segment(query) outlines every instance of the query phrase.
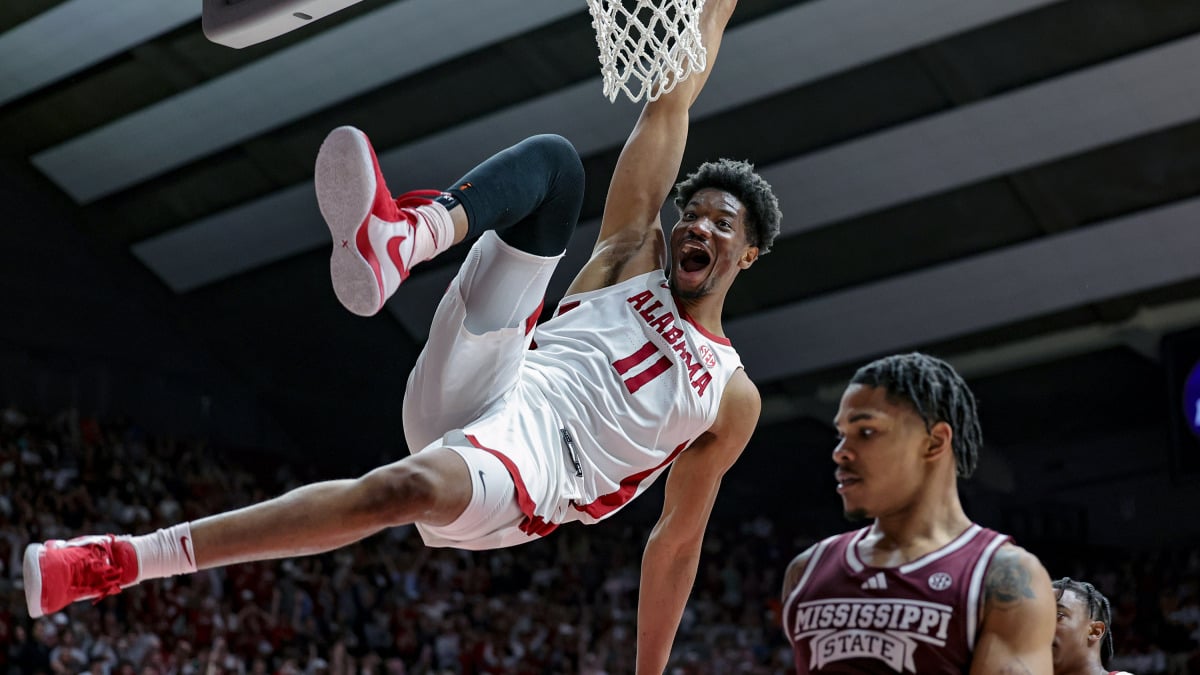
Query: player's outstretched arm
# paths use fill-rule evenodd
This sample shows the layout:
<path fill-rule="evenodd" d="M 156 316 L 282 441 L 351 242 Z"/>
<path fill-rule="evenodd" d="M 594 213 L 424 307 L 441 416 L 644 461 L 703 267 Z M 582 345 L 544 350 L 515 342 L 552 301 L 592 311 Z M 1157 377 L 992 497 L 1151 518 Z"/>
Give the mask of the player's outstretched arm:
<path fill-rule="evenodd" d="M 576 278 L 568 293 L 582 292 L 604 287 L 661 267 L 664 263 L 659 212 L 678 177 L 688 133 L 689 119 L 688 110 L 703 88 L 714 65 L 724 31 L 738 0 L 709 0 L 705 5 L 701 18 L 702 39 L 707 51 L 707 69 L 693 74 L 656 100 L 646 104 L 620 155 L 610 182 L 599 236 L 591 259 Z"/>
<path fill-rule="evenodd" d="M 740 369 L 733 377 L 725 391 L 716 423 L 676 459 L 667 478 L 663 511 L 648 540 L 643 557 L 639 597 L 636 660 L 639 675 L 661 674 L 666 666 L 676 631 L 696 575 L 705 530 L 723 476 L 741 454 L 757 422 L 761 406 L 757 389 Z"/>
<path fill-rule="evenodd" d="M 989 568 L 984 585 L 985 598 L 982 627 L 972 660 L 971 675 L 1052 675 L 1052 648 L 1056 619 L 1056 603 L 1049 576 L 1037 558 L 1020 547 L 1008 544 L 998 550 Z"/>

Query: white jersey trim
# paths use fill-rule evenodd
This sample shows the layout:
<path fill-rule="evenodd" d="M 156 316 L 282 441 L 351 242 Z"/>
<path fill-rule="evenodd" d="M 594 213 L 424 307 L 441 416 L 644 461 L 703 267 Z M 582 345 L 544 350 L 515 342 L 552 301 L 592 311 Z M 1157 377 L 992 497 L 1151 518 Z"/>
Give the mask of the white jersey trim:
<path fill-rule="evenodd" d="M 792 590 L 785 601 L 783 611 L 783 616 L 786 617 L 790 607 L 797 601 L 800 593 L 807 583 L 813 572 L 816 568 L 824 552 L 836 537 L 831 537 L 825 539 L 818 543 L 812 555 L 809 559 L 806 564 L 805 570 L 796 586 Z M 790 642 L 794 643 L 789 632 L 784 630 Z"/>
<path fill-rule="evenodd" d="M 996 552 L 1000 546 L 1007 542 L 1008 536 L 1001 534 L 996 534 L 991 542 L 987 546 L 977 562 L 971 577 L 969 587 L 966 619 L 967 645 L 969 651 L 973 653 L 979 626 L 981 607 L 981 592 L 985 574 Z"/>
<path fill-rule="evenodd" d="M 865 565 L 860 560 L 857 553 L 857 545 L 870 529 L 864 528 L 858 531 L 851 539 L 847 546 L 845 556 L 846 563 L 856 573 L 861 572 L 865 569 Z"/>
<path fill-rule="evenodd" d="M 908 574 L 936 561 L 961 549 L 973 540 L 983 529 L 979 524 L 973 524 L 946 545 L 922 556 L 913 561 L 895 568 L 900 574 Z M 861 572 L 868 566 L 862 561 L 857 552 L 857 545 L 865 536 L 869 528 L 864 528 L 857 533 L 847 547 L 846 554 L 846 563 L 856 572 Z M 894 569 L 892 568 L 874 568 L 878 569 Z"/>
<path fill-rule="evenodd" d="M 915 560 L 900 567 L 898 571 L 902 574 L 907 574 L 944 557 L 960 549 L 971 541 L 983 528 L 977 524 L 973 524 L 948 544 Z"/>

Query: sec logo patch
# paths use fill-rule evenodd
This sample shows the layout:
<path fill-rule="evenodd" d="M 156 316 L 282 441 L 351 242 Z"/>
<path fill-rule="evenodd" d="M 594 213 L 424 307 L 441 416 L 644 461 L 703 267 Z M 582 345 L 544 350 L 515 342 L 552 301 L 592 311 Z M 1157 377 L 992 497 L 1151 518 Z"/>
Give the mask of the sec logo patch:
<path fill-rule="evenodd" d="M 937 592 L 949 588 L 952 584 L 952 578 L 950 574 L 943 572 L 937 572 L 929 577 L 928 582 L 929 587 Z"/>

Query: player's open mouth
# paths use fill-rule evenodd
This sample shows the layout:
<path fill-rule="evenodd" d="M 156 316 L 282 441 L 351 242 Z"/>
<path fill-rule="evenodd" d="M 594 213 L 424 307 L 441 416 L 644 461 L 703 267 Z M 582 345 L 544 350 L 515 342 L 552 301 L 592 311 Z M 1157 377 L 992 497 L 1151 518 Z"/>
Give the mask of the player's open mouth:
<path fill-rule="evenodd" d="M 711 256 L 707 250 L 700 246 L 695 244 L 684 244 L 680 249 L 678 266 L 681 271 L 691 273 L 700 271 L 708 267 L 711 262 Z"/>

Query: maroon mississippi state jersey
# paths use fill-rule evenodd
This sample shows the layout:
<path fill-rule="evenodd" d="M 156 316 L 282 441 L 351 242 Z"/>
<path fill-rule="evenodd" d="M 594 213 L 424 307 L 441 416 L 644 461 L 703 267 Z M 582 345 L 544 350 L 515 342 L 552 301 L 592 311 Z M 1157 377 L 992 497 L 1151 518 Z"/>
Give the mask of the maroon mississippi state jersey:
<path fill-rule="evenodd" d="M 856 547 L 870 527 L 821 540 L 813 552 L 799 581 L 784 603 L 783 629 L 793 646 L 797 673 L 918 673 L 925 675 L 968 672 L 979 626 L 985 572 L 997 549 L 1010 538 L 974 523 L 951 543 L 904 565 L 890 568 L 872 567 L 859 558 Z"/>

